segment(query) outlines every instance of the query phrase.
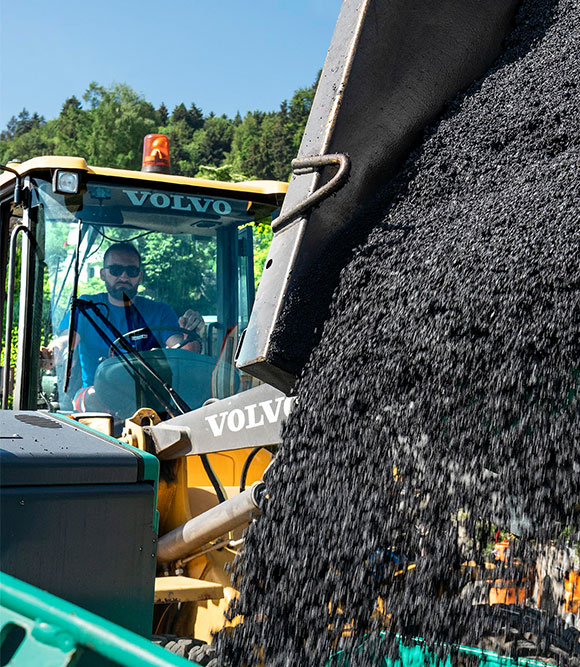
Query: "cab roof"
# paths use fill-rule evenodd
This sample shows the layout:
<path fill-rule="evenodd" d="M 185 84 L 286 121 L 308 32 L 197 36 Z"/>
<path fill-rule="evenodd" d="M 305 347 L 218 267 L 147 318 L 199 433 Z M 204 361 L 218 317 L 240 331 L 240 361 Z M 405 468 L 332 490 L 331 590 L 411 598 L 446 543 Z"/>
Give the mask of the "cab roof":
<path fill-rule="evenodd" d="M 271 196 L 276 203 L 280 203 L 288 188 L 288 183 L 270 180 L 245 181 L 236 183 L 166 174 L 143 172 L 142 171 L 88 166 L 84 158 L 63 156 L 44 156 L 33 158 L 24 162 L 8 162 L 7 165 L 18 172 L 23 177 L 33 172 L 50 171 L 58 169 L 84 172 L 91 175 L 136 180 L 158 184 L 162 183 L 181 186 L 190 186 L 199 189 L 217 190 L 246 195 L 250 199 L 252 195 Z M 13 174 L 6 171 L 0 174 L 0 188 L 4 187 L 17 177 Z"/>

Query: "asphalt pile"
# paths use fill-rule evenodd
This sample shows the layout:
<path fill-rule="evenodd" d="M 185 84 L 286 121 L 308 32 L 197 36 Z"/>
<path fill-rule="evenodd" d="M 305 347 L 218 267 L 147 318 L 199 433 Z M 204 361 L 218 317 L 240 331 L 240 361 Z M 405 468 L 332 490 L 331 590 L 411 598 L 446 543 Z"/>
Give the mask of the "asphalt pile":
<path fill-rule="evenodd" d="M 333 653 L 351 651 L 349 665 L 376 665 L 378 654 L 399 650 L 394 632 L 406 638 L 420 636 L 444 653 L 441 643 L 473 644 L 506 631 L 505 609 L 478 604 L 489 596 L 489 581 L 473 581 L 502 530 L 516 535 L 502 579 L 530 588 L 538 565 L 550 549 L 573 559 L 580 541 L 580 414 L 577 395 L 580 382 L 580 12 L 575 0 L 526 0 L 500 59 L 483 78 L 452 102 L 386 190 L 381 217 L 342 275 L 323 337 L 299 383 L 297 405 L 285 429 L 284 444 L 266 479 L 270 497 L 263 516 L 247 533 L 245 555 L 236 564 L 234 574 L 242 595 L 230 614 L 243 614 L 245 623 L 217 640 L 222 659 L 233 665 L 323 665 Z M 562 602 L 554 597 L 530 634 L 568 633 L 577 619 L 557 616 Z M 572 665 L 573 643 L 556 655 L 561 664 Z M 508 650 L 517 654 L 517 641 Z"/>

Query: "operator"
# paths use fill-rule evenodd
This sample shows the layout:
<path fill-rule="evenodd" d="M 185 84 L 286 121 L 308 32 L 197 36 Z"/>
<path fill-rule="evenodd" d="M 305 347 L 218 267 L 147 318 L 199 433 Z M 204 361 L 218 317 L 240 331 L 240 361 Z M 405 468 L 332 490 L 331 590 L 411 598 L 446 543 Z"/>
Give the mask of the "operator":
<path fill-rule="evenodd" d="M 141 329 L 135 336 L 126 339 L 138 352 L 161 347 L 179 347 L 196 352 L 201 352 L 199 336 L 205 325 L 202 317 L 195 311 L 188 309 L 179 319 L 171 306 L 136 294 L 143 278 L 140 253 L 128 241 L 111 244 L 105 253 L 100 276 L 106 286 L 106 292 L 82 296 L 81 299 L 93 302 L 106 319 L 122 335 Z M 82 387 L 76 394 L 73 402 L 76 409 L 83 410 L 96 408 L 90 405 L 95 373 L 99 364 L 110 355 L 110 345 L 94 327 L 83 313 L 78 312 L 75 345 L 78 345 L 82 382 Z M 68 336 L 62 335 L 46 347 L 40 348 L 41 368 L 51 368 L 61 360 Z M 196 339 L 185 343 L 187 337 L 178 330 L 184 329 L 197 334 Z M 112 339 L 117 337 L 92 313 L 91 318 L 97 321 Z M 58 330 L 68 330 L 70 316 L 67 312 Z"/>

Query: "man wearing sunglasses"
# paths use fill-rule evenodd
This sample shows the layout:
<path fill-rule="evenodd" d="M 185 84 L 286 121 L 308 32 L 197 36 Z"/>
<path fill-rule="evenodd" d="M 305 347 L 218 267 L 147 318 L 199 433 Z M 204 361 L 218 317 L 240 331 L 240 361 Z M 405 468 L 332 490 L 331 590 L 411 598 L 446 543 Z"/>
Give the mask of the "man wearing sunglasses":
<path fill-rule="evenodd" d="M 83 300 L 92 302 L 116 331 L 123 335 L 136 331 L 135 335 L 126 338 L 138 352 L 155 348 L 179 346 L 197 352 L 201 351 L 199 337 L 184 344 L 184 334 L 179 332 L 180 328 L 196 333 L 202 331 L 204 326 L 203 318 L 196 311 L 188 310 L 179 318 L 171 307 L 164 303 L 137 295 L 143 277 L 140 254 L 131 243 L 122 242 L 112 244 L 105 253 L 100 276 L 106 286 L 106 292 L 81 296 Z M 99 363 L 110 355 L 110 345 L 81 312 L 78 316 L 76 332 L 82 379 L 82 387 L 75 397 L 74 406 L 78 410 L 95 409 L 85 404 L 94 383 L 94 376 Z M 41 363 L 43 368 L 50 368 L 59 362 L 62 346 L 52 344 L 51 348 L 41 348 Z M 58 329 L 67 329 L 69 325 L 68 313 Z"/>

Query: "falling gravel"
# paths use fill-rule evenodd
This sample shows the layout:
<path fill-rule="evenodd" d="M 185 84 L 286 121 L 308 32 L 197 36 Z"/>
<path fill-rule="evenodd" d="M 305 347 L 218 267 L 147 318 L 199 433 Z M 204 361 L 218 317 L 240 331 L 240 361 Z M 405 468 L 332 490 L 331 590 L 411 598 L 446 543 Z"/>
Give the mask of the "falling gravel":
<path fill-rule="evenodd" d="M 283 447 L 266 477 L 270 496 L 264 514 L 248 531 L 245 553 L 233 572 L 242 593 L 231 615 L 242 614 L 245 623 L 217 640 L 222 659 L 234 665 L 321 665 L 340 651 L 350 652 L 350 665 L 379 664 L 377 654 L 396 654 L 400 642 L 420 635 L 443 657 L 451 644 L 477 644 L 512 654 L 549 653 L 557 664 L 572 665 L 577 644 L 578 615 L 562 613 L 561 582 L 568 569 L 578 566 L 580 475 L 580 417 L 578 399 L 580 344 L 580 95 L 580 12 L 575 0 L 529 0 L 523 3 L 500 61 L 468 91 L 454 100 L 387 189 L 376 225 L 343 273 L 323 335 L 298 385 L 298 403 L 286 427 Z M 525 606 L 487 605 L 492 584 L 500 592 L 526 595 Z M 502 562 L 490 552 L 501 539 L 508 538 L 509 553 Z"/>

